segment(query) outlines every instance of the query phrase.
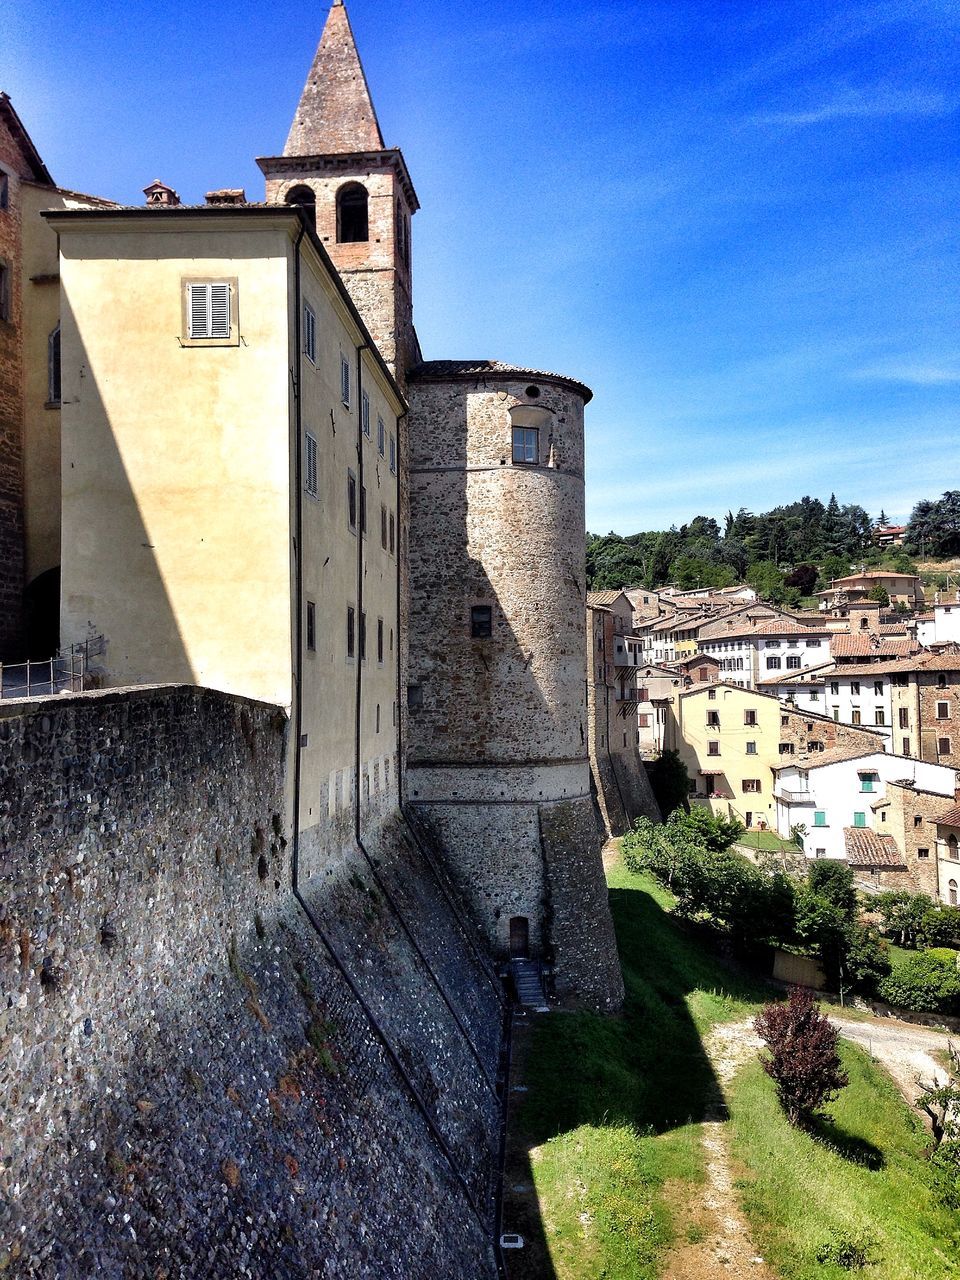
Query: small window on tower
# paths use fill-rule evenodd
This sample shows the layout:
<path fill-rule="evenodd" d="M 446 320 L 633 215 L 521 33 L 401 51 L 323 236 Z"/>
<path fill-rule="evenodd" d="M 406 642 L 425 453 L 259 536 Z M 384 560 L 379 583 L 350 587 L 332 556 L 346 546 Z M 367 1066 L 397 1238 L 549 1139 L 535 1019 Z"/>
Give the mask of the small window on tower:
<path fill-rule="evenodd" d="M 490 638 L 492 634 L 492 606 L 473 606 L 471 610 L 471 637 L 476 638 Z"/>
<path fill-rule="evenodd" d="M 539 432 L 538 428 L 513 427 L 513 462 L 521 464 L 536 464 L 539 460 Z"/>
<path fill-rule="evenodd" d="M 337 242 L 342 243 L 366 242 L 369 238 L 368 217 L 368 195 L 366 190 L 360 183 L 350 183 L 339 190 L 337 197 Z"/>

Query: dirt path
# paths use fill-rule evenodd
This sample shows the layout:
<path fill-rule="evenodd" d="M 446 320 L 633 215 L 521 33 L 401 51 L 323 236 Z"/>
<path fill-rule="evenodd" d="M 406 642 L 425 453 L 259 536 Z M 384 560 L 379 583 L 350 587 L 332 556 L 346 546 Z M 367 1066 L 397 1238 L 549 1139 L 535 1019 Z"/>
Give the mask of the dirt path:
<path fill-rule="evenodd" d="M 919 1092 L 916 1082 L 918 1074 L 925 1082 L 935 1082 L 938 1086 L 947 1083 L 948 1073 L 934 1058 L 933 1053 L 945 1051 L 950 1038 L 947 1033 L 886 1019 L 850 1020 L 834 1014 L 829 1018 L 843 1036 L 864 1048 L 885 1067 L 911 1106 Z"/>
<path fill-rule="evenodd" d="M 742 1065 L 755 1054 L 760 1042 L 754 1035 L 750 1022 L 717 1026 L 704 1045 L 718 1081 L 718 1092 L 701 1127 L 707 1182 L 705 1191 L 696 1203 L 684 1207 L 688 1220 L 688 1242 L 677 1246 L 667 1259 L 664 1280 L 764 1280 L 775 1280 L 774 1275 L 756 1249 L 747 1224 L 739 1208 L 734 1188 L 735 1174 L 730 1156 L 725 1129 L 726 1107 L 723 1090 Z"/>

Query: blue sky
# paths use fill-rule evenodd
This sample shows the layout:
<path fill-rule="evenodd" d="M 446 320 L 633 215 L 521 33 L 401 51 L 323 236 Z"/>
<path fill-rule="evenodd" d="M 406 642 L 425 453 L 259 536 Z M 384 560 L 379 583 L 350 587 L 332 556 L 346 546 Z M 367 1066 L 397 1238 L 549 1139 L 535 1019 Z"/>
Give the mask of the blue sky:
<path fill-rule="evenodd" d="M 416 321 L 426 357 L 491 357 L 577 375 L 596 392 L 588 411 L 587 524 L 595 532 L 656 528 L 744 506 L 758 511 L 810 492 L 906 518 L 914 502 L 960 485 L 960 172 L 960 4 L 899 0 L 860 4 L 807 0 L 565 4 L 488 0 L 483 6 L 347 0 L 386 142 L 403 149 L 423 206 L 414 223 Z M 286 1 L 181 4 L 6 0 L 0 78 L 58 183 L 139 204 L 143 185 L 160 176 L 191 202 L 213 187 L 244 185 L 250 198 L 263 196 L 254 156 L 280 153 L 327 11 Z"/>

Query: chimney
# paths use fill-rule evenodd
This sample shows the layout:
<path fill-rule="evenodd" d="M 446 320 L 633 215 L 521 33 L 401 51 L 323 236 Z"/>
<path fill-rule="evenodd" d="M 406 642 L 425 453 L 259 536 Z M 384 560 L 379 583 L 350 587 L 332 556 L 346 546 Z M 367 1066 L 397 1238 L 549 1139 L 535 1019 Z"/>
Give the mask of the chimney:
<path fill-rule="evenodd" d="M 206 205 L 227 206 L 242 205 L 246 203 L 245 189 L 222 189 L 207 192 L 205 197 Z"/>
<path fill-rule="evenodd" d="M 143 189 L 146 199 L 146 204 L 151 207 L 171 207 L 180 205 L 180 198 L 177 192 L 164 184 L 161 180 L 157 179 Z"/>

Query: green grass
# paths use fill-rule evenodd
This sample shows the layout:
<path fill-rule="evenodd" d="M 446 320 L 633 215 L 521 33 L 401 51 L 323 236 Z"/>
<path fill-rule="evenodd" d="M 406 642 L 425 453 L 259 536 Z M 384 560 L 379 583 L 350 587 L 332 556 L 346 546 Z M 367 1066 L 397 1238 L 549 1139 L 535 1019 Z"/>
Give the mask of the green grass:
<path fill-rule="evenodd" d="M 770 852 L 776 852 L 785 851 L 795 853 L 800 853 L 799 846 L 792 839 L 780 837 L 776 832 L 768 830 L 762 831 L 746 831 L 737 843 L 742 846 L 753 849 Z"/>
<path fill-rule="evenodd" d="M 704 1178 L 700 1122 L 716 1094 L 716 1083 L 701 1040 L 719 1022 L 749 1018 L 770 995 L 768 987 L 728 968 L 669 915 L 672 899 L 650 876 L 630 874 L 619 862 L 607 876 L 626 989 L 624 1017 L 608 1018 L 582 1013 L 554 1013 L 538 1022 L 524 1074 L 529 1090 L 518 1121 L 533 1149 L 530 1172 L 538 1195 L 544 1241 L 556 1280 L 657 1280 L 669 1245 L 696 1237 L 699 1226 L 689 1218 Z M 738 1190 L 760 1251 L 782 1280 L 840 1280 L 852 1272 L 815 1260 L 818 1247 L 850 1235 L 868 1236 L 877 1261 L 860 1273 L 869 1280 L 959 1280 L 960 1217 L 939 1208 L 928 1187 L 924 1131 L 884 1072 L 857 1048 L 845 1044 L 842 1051 L 851 1082 L 832 1106 L 833 1122 L 823 1126 L 819 1140 L 790 1128 L 781 1114 L 771 1082 L 756 1061 L 747 1065 L 728 1089 L 731 1113 L 728 1131 L 734 1161 L 745 1173 Z"/>
<path fill-rule="evenodd" d="M 646 1280 L 659 1274 L 661 1259 L 674 1234 L 664 1187 L 673 1180 L 695 1185 L 704 1179 L 699 1124 L 716 1084 L 700 1038 L 715 1022 L 747 1016 L 764 989 L 734 974 L 685 936 L 664 910 L 672 900 L 649 876 L 634 876 L 618 865 L 610 874 L 611 901 L 627 992 L 624 1018 L 614 1019 L 582 1013 L 555 1013 L 539 1023 L 525 1074 L 529 1092 L 519 1122 L 537 1149 L 532 1165 L 550 1257 L 558 1280 Z"/>
<path fill-rule="evenodd" d="M 956 1257 L 960 1219 L 936 1204 L 927 1182 L 926 1135 L 890 1080 L 856 1046 L 842 1044 L 842 1054 L 851 1082 L 831 1106 L 832 1120 L 814 1137 L 790 1128 L 777 1105 L 772 1083 L 756 1062 L 743 1069 L 728 1091 L 731 1114 L 729 1133 L 733 1158 L 749 1171 L 741 1183 L 742 1202 L 760 1250 L 783 1280 L 839 1280 L 851 1272 L 816 1261 L 819 1247 L 844 1236 L 863 1236 L 871 1242 L 872 1264 L 862 1272 L 872 1280 L 941 1280 L 960 1275 Z"/>

